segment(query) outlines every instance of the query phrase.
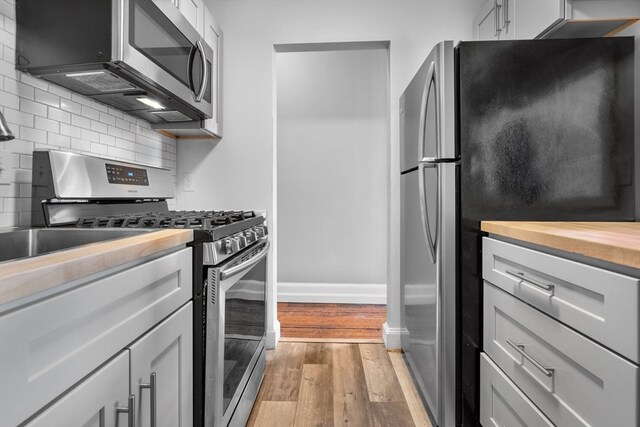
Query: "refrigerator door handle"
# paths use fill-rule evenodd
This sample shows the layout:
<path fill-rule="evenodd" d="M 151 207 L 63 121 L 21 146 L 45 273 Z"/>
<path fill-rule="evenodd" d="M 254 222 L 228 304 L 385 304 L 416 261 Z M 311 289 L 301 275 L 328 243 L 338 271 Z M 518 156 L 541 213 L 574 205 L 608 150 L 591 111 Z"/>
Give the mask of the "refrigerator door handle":
<path fill-rule="evenodd" d="M 425 177 L 425 168 L 437 168 L 438 163 L 421 163 L 418 164 L 418 172 L 420 200 L 420 205 L 423 233 L 427 247 L 428 247 L 432 262 L 436 264 L 436 242 L 432 235 L 428 219 L 428 199 L 426 194 Z M 436 205 L 436 225 L 439 221 L 438 217 L 439 215 L 439 206 Z M 436 183 L 437 192 L 439 192 L 438 183 Z M 436 198 L 436 204 L 439 196 L 437 193 Z"/>
<path fill-rule="evenodd" d="M 434 79 L 435 67 L 435 62 L 431 62 L 427 74 L 427 78 L 424 87 L 421 102 L 421 108 L 419 125 L 418 146 L 418 159 L 423 159 L 425 155 L 425 149 L 424 149 L 426 134 L 425 129 L 426 123 L 427 105 L 429 97 L 431 90 L 431 83 Z"/>

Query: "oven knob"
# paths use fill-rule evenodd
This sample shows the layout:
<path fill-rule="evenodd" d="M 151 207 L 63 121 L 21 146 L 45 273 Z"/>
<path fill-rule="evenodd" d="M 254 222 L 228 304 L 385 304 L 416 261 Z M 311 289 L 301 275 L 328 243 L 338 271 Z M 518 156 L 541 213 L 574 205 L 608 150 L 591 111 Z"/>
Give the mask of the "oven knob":
<path fill-rule="evenodd" d="M 244 248 L 247 247 L 248 241 L 247 243 L 247 239 L 244 235 L 240 235 L 236 238 L 238 239 L 240 248 Z"/>
<path fill-rule="evenodd" d="M 252 243 L 256 241 L 257 239 L 257 234 L 255 231 L 251 230 L 247 230 L 246 232 L 245 230 L 245 236 L 246 238 L 248 243 Z"/>
<path fill-rule="evenodd" d="M 236 237 L 234 237 L 230 239 L 231 245 L 231 252 L 234 253 L 240 250 L 240 243 L 238 238 Z"/>
<path fill-rule="evenodd" d="M 264 238 L 266 234 L 266 228 L 261 226 L 258 226 L 254 229 L 259 239 L 260 238 Z"/>
<path fill-rule="evenodd" d="M 233 251 L 232 244 L 232 240 L 230 239 L 225 239 L 223 242 L 222 247 L 223 249 L 228 255 L 232 253 Z"/>

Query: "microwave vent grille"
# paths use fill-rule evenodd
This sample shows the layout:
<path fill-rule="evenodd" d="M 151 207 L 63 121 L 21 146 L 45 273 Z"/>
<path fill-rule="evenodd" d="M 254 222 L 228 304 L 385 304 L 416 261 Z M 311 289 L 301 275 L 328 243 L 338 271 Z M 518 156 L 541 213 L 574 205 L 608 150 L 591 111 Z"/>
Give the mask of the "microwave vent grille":
<path fill-rule="evenodd" d="M 110 73 L 103 71 L 96 71 L 94 72 L 88 72 L 73 74 L 67 74 L 67 77 L 77 81 L 92 88 L 101 92 L 115 92 L 132 90 L 137 89 L 136 87 L 122 79 Z"/>
<path fill-rule="evenodd" d="M 150 111 L 150 113 L 163 119 L 168 122 L 174 122 L 191 121 L 191 118 L 178 111 L 172 110 L 170 111 Z"/>

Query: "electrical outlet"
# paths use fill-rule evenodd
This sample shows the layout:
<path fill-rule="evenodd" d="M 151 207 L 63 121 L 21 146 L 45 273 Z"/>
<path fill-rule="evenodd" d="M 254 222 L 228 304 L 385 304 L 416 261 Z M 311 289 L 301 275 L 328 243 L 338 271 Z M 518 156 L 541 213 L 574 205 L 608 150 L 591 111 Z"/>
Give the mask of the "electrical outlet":
<path fill-rule="evenodd" d="M 183 174 L 183 191 L 187 192 L 191 192 L 194 191 L 193 184 L 193 175 L 191 174 Z"/>

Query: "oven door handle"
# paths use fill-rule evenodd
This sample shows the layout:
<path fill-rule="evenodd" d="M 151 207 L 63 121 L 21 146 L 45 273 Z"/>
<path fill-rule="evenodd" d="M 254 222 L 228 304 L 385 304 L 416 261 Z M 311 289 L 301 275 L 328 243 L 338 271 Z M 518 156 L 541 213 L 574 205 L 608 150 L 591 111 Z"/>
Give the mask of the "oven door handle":
<path fill-rule="evenodd" d="M 242 263 L 227 270 L 223 270 L 220 272 L 221 280 L 225 280 L 249 269 L 261 261 L 267 254 L 269 250 L 270 246 L 270 242 L 268 240 L 260 252 L 250 259 Z"/>

